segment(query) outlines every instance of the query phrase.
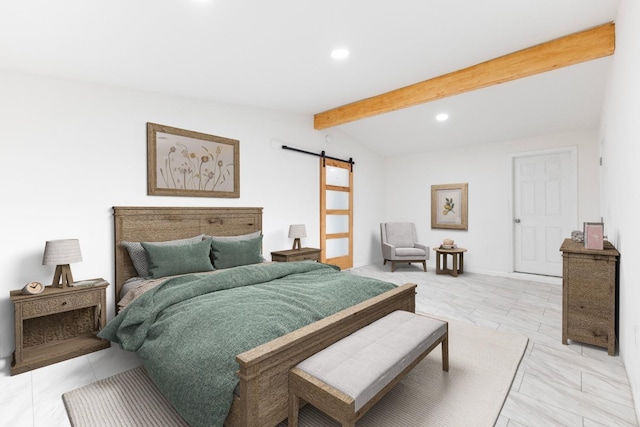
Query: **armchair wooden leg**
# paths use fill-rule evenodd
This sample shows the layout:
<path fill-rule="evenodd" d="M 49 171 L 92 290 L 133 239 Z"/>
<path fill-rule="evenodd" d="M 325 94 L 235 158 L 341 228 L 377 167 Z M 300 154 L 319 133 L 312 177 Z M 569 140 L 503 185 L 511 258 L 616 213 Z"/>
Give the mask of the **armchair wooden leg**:
<path fill-rule="evenodd" d="M 395 270 L 395 261 L 392 261 L 391 272 L 394 272 Z"/>
<path fill-rule="evenodd" d="M 427 272 L 427 270 L 426 261 L 422 261 L 423 267 L 425 272 Z"/>

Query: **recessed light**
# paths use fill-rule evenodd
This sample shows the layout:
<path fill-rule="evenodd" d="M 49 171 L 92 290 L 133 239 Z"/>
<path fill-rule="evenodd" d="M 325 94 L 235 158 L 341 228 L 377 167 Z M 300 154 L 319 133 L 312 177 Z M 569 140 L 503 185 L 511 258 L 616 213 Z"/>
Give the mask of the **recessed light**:
<path fill-rule="evenodd" d="M 449 117 L 447 113 L 440 113 L 436 116 L 436 120 L 442 122 L 448 120 L 448 116 Z"/>
<path fill-rule="evenodd" d="M 331 53 L 331 57 L 334 59 L 339 60 L 347 58 L 349 55 L 349 51 L 345 48 L 340 48 L 333 50 Z"/>

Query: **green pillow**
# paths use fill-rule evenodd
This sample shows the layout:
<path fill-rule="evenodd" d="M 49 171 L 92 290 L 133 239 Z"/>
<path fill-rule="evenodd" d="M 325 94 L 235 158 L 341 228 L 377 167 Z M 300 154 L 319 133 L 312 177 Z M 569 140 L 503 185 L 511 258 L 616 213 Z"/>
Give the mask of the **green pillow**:
<path fill-rule="evenodd" d="M 143 247 L 140 242 L 133 242 L 121 241 L 122 245 L 126 248 L 128 252 L 133 265 L 137 272 L 139 277 L 144 278 L 150 278 L 148 262 L 148 257 Z M 200 234 L 200 235 L 185 239 L 157 242 L 148 242 L 159 245 L 172 245 L 170 246 L 186 245 L 194 243 L 201 242 L 205 236 L 204 234 Z"/>
<path fill-rule="evenodd" d="M 263 261 L 261 253 L 262 235 L 255 238 L 235 241 L 231 240 L 216 240 L 212 242 L 212 246 L 214 258 L 214 265 L 216 269 L 221 269 L 244 265 L 259 263 Z"/>
<path fill-rule="evenodd" d="M 211 239 L 210 238 L 189 245 L 173 246 L 162 245 L 145 242 L 141 242 L 147 254 L 149 262 L 149 271 L 152 278 L 157 278 L 174 275 L 210 271 L 214 269 L 209 258 L 211 247 Z"/>

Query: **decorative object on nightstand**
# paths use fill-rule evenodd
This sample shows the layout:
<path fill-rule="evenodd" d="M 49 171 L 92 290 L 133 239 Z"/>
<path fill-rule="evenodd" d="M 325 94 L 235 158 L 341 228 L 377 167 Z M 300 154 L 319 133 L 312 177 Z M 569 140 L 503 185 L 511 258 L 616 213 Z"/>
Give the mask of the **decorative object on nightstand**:
<path fill-rule="evenodd" d="M 106 323 L 106 289 L 110 284 L 103 279 L 90 280 L 91 286 L 69 287 L 47 287 L 39 294 L 24 295 L 22 290 L 10 291 L 10 300 L 14 303 L 15 313 L 15 349 L 11 370 L 12 375 L 17 374 L 92 352 L 110 347 L 110 341 L 102 340 L 95 335 Z"/>
<path fill-rule="evenodd" d="M 29 295 L 33 295 L 42 293 L 44 290 L 44 286 L 39 282 L 29 282 L 29 283 L 25 285 L 22 289 L 22 294 Z"/>
<path fill-rule="evenodd" d="M 272 261 L 277 262 L 291 262 L 298 261 L 311 260 L 319 262 L 321 250 L 314 248 L 300 248 L 302 249 L 297 249 L 278 251 L 271 252 Z"/>
<path fill-rule="evenodd" d="M 78 239 L 62 239 L 60 240 L 52 240 L 46 242 L 43 258 L 43 265 L 56 265 L 55 273 L 51 287 L 60 287 L 64 288 L 74 282 L 69 264 L 82 261 L 82 258 Z"/>
<path fill-rule="evenodd" d="M 306 228 L 304 224 L 294 224 L 290 225 L 288 238 L 294 238 L 294 241 L 292 249 L 295 250 L 301 250 L 301 238 L 307 237 L 306 232 Z"/>

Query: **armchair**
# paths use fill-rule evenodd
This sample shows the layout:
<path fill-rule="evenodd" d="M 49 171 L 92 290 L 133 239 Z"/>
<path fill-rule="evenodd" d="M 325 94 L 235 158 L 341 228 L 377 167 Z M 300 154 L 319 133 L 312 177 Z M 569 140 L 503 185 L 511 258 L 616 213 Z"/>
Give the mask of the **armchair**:
<path fill-rule="evenodd" d="M 385 266 L 388 260 L 391 262 L 391 271 L 394 272 L 396 263 L 403 262 L 409 263 L 416 262 L 422 263 L 425 272 L 427 271 L 426 262 L 429 258 L 429 247 L 428 247 L 417 242 L 417 235 L 414 223 L 404 222 L 391 222 L 380 224 L 382 250 Z"/>

